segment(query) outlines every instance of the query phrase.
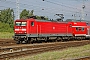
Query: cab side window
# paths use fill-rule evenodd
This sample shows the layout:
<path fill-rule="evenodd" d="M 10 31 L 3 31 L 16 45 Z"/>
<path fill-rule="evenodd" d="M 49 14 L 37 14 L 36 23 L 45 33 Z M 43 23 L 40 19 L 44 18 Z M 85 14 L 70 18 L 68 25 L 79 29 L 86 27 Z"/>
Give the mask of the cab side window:
<path fill-rule="evenodd" d="M 77 26 L 76 29 L 77 32 L 79 30 Z"/>
<path fill-rule="evenodd" d="M 31 25 L 32 26 L 34 26 L 34 22 L 32 20 Z"/>
<path fill-rule="evenodd" d="M 81 27 L 76 27 L 76 31 L 81 31 Z"/>
<path fill-rule="evenodd" d="M 84 28 L 82 26 L 82 31 L 84 31 Z"/>
<path fill-rule="evenodd" d="M 76 31 L 83 31 L 86 30 L 82 27 L 76 27 Z"/>

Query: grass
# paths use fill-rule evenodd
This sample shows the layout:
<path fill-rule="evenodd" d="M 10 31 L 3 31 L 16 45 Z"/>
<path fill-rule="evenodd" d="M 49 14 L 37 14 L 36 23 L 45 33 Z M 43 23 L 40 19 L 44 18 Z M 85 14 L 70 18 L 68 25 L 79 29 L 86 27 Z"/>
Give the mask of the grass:
<path fill-rule="evenodd" d="M 77 58 L 81 57 L 90 56 L 90 44 L 88 45 L 87 45 L 79 47 L 73 47 L 62 50 L 55 51 L 42 53 L 40 54 L 35 55 L 31 56 L 29 56 L 22 58 L 24 57 L 16 59 L 17 60 L 58 60 L 67 58 L 68 59 Z M 0 39 L 11 39 L 14 34 L 15 33 L 5 32 L 0 32 Z"/>
<path fill-rule="evenodd" d="M 35 55 L 31 56 L 23 57 L 25 58 L 19 58 L 15 60 L 54 60 L 67 59 L 80 58 L 81 57 L 90 56 L 90 44 L 88 45 L 87 45 L 79 47 L 73 47 L 62 50 L 55 51 L 42 53 L 40 54 Z"/>
<path fill-rule="evenodd" d="M 0 32 L 0 39 L 12 39 L 12 36 L 14 35 L 13 31 L 12 33 L 8 32 Z"/>

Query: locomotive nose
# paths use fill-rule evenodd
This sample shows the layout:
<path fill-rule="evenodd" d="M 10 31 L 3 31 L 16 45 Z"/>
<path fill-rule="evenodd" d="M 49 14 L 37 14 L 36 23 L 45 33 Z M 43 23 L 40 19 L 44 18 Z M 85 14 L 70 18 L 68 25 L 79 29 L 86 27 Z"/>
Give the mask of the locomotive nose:
<path fill-rule="evenodd" d="M 15 29 L 14 30 L 15 34 L 26 34 L 27 32 L 27 28 L 26 30 L 27 24 L 27 22 L 25 21 L 16 21 L 15 24 L 15 28 L 14 26 Z"/>
<path fill-rule="evenodd" d="M 24 28 L 25 29 L 20 28 L 22 29 L 15 29 L 15 33 L 17 34 L 17 33 L 21 34 L 25 34 L 26 33 L 26 29 Z"/>

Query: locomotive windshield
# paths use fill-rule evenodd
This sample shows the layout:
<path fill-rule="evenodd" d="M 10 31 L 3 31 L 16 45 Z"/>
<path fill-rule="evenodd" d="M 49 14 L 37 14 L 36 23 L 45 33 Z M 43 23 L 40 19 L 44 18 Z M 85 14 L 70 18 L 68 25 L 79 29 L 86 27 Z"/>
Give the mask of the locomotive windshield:
<path fill-rule="evenodd" d="M 26 22 L 16 22 L 16 26 L 26 26 Z"/>

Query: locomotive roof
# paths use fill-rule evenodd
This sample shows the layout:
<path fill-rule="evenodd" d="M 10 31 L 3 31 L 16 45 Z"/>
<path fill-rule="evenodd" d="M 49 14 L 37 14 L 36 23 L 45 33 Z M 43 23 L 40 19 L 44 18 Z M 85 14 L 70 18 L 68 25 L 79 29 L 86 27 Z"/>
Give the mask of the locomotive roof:
<path fill-rule="evenodd" d="M 69 21 L 76 22 L 90 22 L 89 20 L 81 20 L 71 19 L 67 19 L 66 22 L 71 22 Z"/>
<path fill-rule="evenodd" d="M 81 20 L 69 19 L 65 20 L 67 21 L 63 21 L 51 20 L 40 20 L 31 18 L 29 19 L 20 19 L 15 21 L 23 21 L 30 20 L 31 19 L 35 21 L 48 22 L 61 22 L 59 23 L 63 22 L 61 23 L 73 22 L 88 22 L 86 23 L 90 22 L 90 21 L 86 20 Z"/>
<path fill-rule="evenodd" d="M 66 21 L 62 21 L 50 20 L 37 20 L 36 18 L 36 21 L 47 22 L 54 22 L 63 23 L 74 22 L 90 22 L 90 21 L 84 20 L 78 20 Z"/>
<path fill-rule="evenodd" d="M 51 20 L 41 20 L 35 19 L 36 21 L 45 22 L 52 22 L 63 23 L 69 23 L 65 21 L 61 21 Z"/>
<path fill-rule="evenodd" d="M 82 20 L 70 19 L 65 20 L 67 21 L 63 21 L 51 20 L 40 20 L 36 19 L 34 20 L 39 21 L 50 22 L 90 22 L 89 20 Z"/>

